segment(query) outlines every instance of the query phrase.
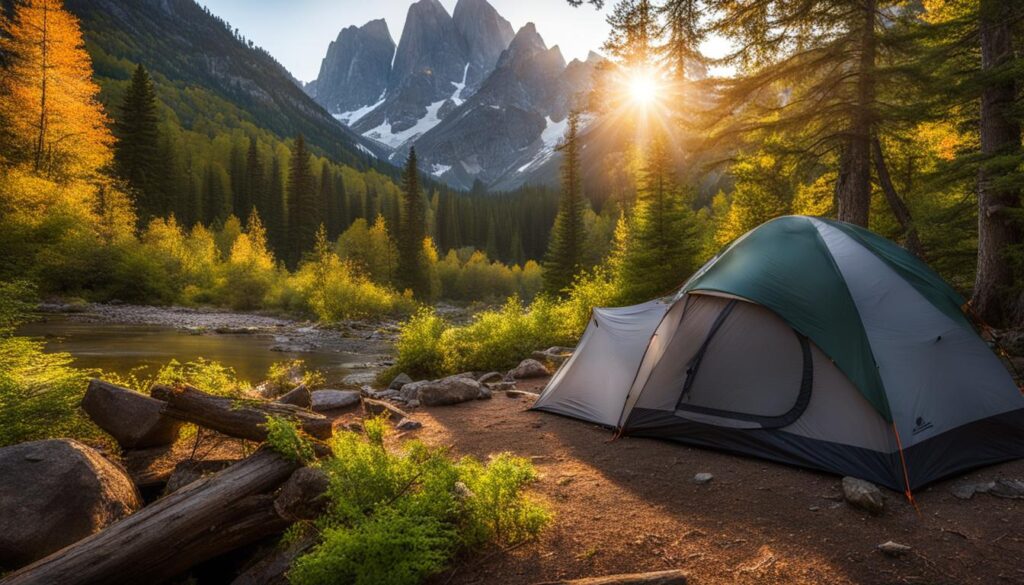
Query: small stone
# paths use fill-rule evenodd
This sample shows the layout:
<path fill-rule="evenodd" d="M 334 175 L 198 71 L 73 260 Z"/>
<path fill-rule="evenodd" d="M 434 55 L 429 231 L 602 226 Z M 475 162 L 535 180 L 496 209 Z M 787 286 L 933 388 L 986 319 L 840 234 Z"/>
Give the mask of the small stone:
<path fill-rule="evenodd" d="M 693 482 L 699 485 L 707 484 L 712 481 L 714 477 L 713 474 L 705 472 L 695 474 L 693 478 Z"/>
<path fill-rule="evenodd" d="M 419 400 L 414 399 L 406 402 L 406 407 L 409 408 L 416 408 L 420 406 L 420 404 Z"/>
<path fill-rule="evenodd" d="M 820 507 L 816 505 L 811 505 L 813 506 L 809 506 L 808 510 L 814 512 L 816 512 L 820 510 Z"/>
<path fill-rule="evenodd" d="M 842 479 L 842 487 L 844 498 L 847 502 L 854 506 L 859 507 L 869 512 L 874 515 L 881 514 L 884 509 L 884 501 L 883 496 L 879 488 L 872 483 L 858 478 L 847 476 Z"/>
<path fill-rule="evenodd" d="M 493 392 L 503 392 L 511 390 L 515 390 L 516 386 L 515 382 L 501 381 L 497 382 L 493 382 L 486 385 Z"/>
<path fill-rule="evenodd" d="M 566 486 L 574 481 L 574 476 L 563 476 L 556 481 L 557 485 L 562 486 Z"/>
<path fill-rule="evenodd" d="M 492 393 L 491 389 L 484 385 L 481 385 L 479 394 L 478 399 L 492 399 Z"/>
<path fill-rule="evenodd" d="M 400 373 L 392 380 L 388 387 L 388 390 L 399 390 L 405 385 L 413 382 L 410 376 L 404 373 Z"/>
<path fill-rule="evenodd" d="M 959 499 L 968 500 L 972 498 L 975 493 L 985 493 L 991 491 L 995 486 L 995 482 L 976 482 L 974 483 L 963 483 L 955 485 L 951 489 L 952 494 Z"/>
<path fill-rule="evenodd" d="M 911 551 L 912 547 L 891 541 L 886 542 L 878 545 L 877 549 L 887 556 L 894 557 L 900 557 Z"/>
<path fill-rule="evenodd" d="M 418 421 L 412 419 L 406 418 L 402 418 L 396 425 L 396 429 L 402 431 L 409 431 L 418 429 L 422 427 L 422 423 Z"/>
<path fill-rule="evenodd" d="M 996 497 L 1012 499 L 1024 499 L 1024 481 L 1018 480 L 999 479 L 994 482 L 994 486 L 987 492 Z"/>

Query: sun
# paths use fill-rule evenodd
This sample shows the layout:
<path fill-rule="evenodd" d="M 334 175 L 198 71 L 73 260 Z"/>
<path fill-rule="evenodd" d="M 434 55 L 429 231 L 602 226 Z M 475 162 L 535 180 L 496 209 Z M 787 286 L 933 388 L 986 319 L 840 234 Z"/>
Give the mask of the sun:
<path fill-rule="evenodd" d="M 637 72 L 630 76 L 627 87 L 630 99 L 636 104 L 642 106 L 646 106 L 651 104 L 657 100 L 659 96 L 659 85 L 653 75 L 647 71 Z"/>

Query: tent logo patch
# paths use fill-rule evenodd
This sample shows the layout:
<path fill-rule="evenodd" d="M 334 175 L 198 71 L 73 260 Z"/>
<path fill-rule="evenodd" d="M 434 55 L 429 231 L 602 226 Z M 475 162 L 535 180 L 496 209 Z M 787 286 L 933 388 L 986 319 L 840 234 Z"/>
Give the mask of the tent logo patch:
<path fill-rule="evenodd" d="M 915 435 L 921 432 L 931 429 L 934 425 L 929 421 L 927 421 L 921 417 L 917 417 L 915 422 L 915 426 L 911 433 Z"/>

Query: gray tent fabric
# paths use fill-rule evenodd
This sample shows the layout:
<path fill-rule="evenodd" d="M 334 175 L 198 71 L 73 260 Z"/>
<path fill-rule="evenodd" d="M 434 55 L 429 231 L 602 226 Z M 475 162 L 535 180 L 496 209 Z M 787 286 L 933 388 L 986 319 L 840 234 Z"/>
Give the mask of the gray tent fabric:
<path fill-rule="evenodd" d="M 668 304 L 655 302 L 619 309 L 598 309 L 574 354 L 551 381 L 534 407 L 618 428 L 623 435 L 646 436 L 710 447 L 865 479 L 908 493 L 920 486 L 970 468 L 1024 456 L 1024 397 L 1001 362 L 962 316 L 952 312 L 945 295 L 932 294 L 951 289 L 917 260 L 902 254 L 898 264 L 879 252 L 880 238 L 855 227 L 817 218 L 791 217 L 774 220 L 799 229 L 766 229 L 756 240 L 763 243 L 752 257 L 748 246 L 731 245 L 705 265 Z M 864 343 L 858 351 L 874 372 L 856 384 L 798 325 L 820 308 L 818 297 L 838 290 L 848 299 L 843 327 L 849 328 L 851 314 Z M 830 283 L 821 275 L 801 280 L 799 292 L 787 300 L 784 280 L 764 270 L 748 270 L 753 259 L 779 263 L 800 257 L 793 247 L 816 241 L 831 264 Z M 773 289 L 771 308 L 743 296 L 746 291 L 763 291 Z M 878 379 L 881 395 L 864 392 L 863 380 Z M 702 275 L 714 270 L 713 288 L 701 289 Z M 817 329 L 814 335 L 827 341 L 842 333 Z M 715 264 L 735 253 L 748 254 L 716 268 Z"/>
<path fill-rule="evenodd" d="M 663 317 L 669 304 L 661 301 L 653 301 L 633 306 L 620 308 L 594 308 L 591 320 L 571 358 L 558 369 L 533 408 L 569 416 L 611 427 L 617 426 L 626 395 L 654 329 Z"/>

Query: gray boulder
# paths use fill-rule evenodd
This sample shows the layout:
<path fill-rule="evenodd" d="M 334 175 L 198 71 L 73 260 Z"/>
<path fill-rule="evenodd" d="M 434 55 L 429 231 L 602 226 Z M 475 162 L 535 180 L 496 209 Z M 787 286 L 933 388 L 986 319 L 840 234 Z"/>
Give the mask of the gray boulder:
<path fill-rule="evenodd" d="M 124 449 L 142 449 L 172 444 L 177 439 L 182 423 L 161 414 L 165 403 L 134 391 L 107 383 L 94 378 L 89 384 L 81 404 L 82 408 L 97 425 L 112 436 Z"/>
<path fill-rule="evenodd" d="M 341 390 L 325 389 L 311 392 L 311 398 L 312 410 L 319 412 L 346 408 L 354 405 L 358 403 L 360 399 L 360 392 L 352 390 Z"/>
<path fill-rule="evenodd" d="M 519 365 L 510 372 L 511 379 L 524 379 L 548 376 L 550 373 L 546 367 L 537 360 L 531 358 L 521 361 Z"/>
<path fill-rule="evenodd" d="M 399 390 L 405 385 L 413 382 L 410 376 L 404 373 L 401 373 L 395 377 L 388 386 L 388 390 Z"/>
<path fill-rule="evenodd" d="M 421 388 L 434 382 L 431 381 L 421 380 L 404 385 L 400 391 L 400 398 L 406 402 L 419 399 L 419 392 Z"/>
<path fill-rule="evenodd" d="M 474 378 L 458 377 L 453 376 L 425 384 L 419 388 L 418 399 L 424 406 L 434 406 L 449 405 L 472 400 L 479 398 L 481 393 L 481 386 Z"/>
<path fill-rule="evenodd" d="M 879 488 L 872 483 L 858 478 L 847 476 L 842 479 L 842 486 L 844 499 L 850 504 L 863 509 L 875 515 L 882 513 L 884 509 L 884 498 Z"/>
<path fill-rule="evenodd" d="M 128 515 L 142 507 L 142 500 L 135 486 L 122 468 L 101 456 L 99 452 L 77 441 L 66 439 L 26 442 L 0 449 L 0 565 L 1 569 L 14 569 L 34 561 L 81 539 Z"/>

